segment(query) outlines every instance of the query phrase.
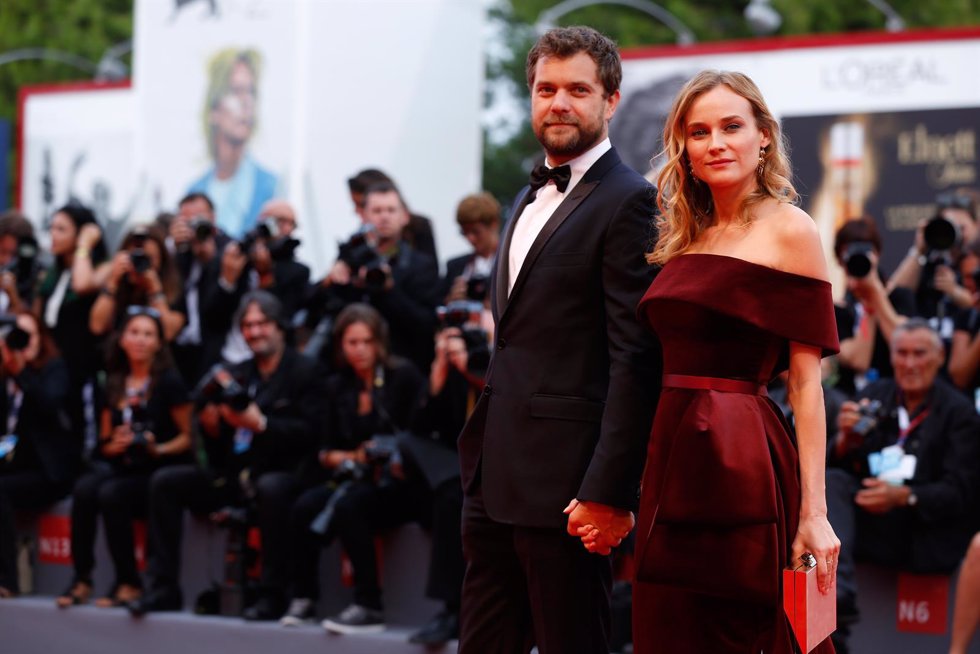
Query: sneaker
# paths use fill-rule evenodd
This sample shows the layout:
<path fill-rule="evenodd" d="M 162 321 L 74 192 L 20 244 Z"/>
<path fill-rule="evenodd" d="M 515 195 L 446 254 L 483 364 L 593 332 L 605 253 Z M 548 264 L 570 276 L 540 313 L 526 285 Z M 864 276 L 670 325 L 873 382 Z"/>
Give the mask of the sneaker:
<path fill-rule="evenodd" d="M 409 643 L 431 646 L 445 645 L 450 640 L 459 639 L 459 624 L 458 615 L 455 611 L 443 610 L 419 630 L 410 636 Z"/>
<path fill-rule="evenodd" d="M 286 612 L 279 620 L 280 625 L 287 627 L 301 626 L 312 622 L 315 615 L 315 608 L 313 600 L 306 598 L 294 598 L 291 602 Z"/>
<path fill-rule="evenodd" d="M 365 633 L 376 633 L 385 630 L 384 615 L 382 611 L 355 604 L 351 604 L 338 614 L 325 619 L 321 624 L 324 629 L 332 633 L 342 634 Z"/>

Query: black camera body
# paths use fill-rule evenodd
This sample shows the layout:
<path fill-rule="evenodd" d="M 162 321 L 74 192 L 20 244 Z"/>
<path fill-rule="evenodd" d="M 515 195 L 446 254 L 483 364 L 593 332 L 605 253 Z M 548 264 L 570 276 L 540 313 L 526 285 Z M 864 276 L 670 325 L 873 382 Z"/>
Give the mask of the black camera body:
<path fill-rule="evenodd" d="M 22 351 L 28 346 L 31 336 L 17 325 L 17 316 L 12 314 L 0 314 L 0 340 L 3 340 L 9 350 L 14 351 Z"/>
<path fill-rule="evenodd" d="M 17 281 L 18 291 L 23 294 L 24 289 L 29 290 L 34 281 L 37 268 L 37 260 L 39 249 L 37 241 L 33 236 L 27 235 L 19 238 L 14 256 L 0 271 L 13 273 Z"/>
<path fill-rule="evenodd" d="M 378 254 L 370 240 L 371 229 L 362 229 L 351 236 L 347 242 L 339 245 L 338 259 L 346 264 L 356 276 L 361 269 L 365 269 L 365 288 L 370 291 L 382 291 L 387 283 L 388 275 L 384 268 L 385 259 Z"/>
<path fill-rule="evenodd" d="M 870 433 L 876 429 L 882 419 L 887 417 L 882 404 L 879 400 L 872 400 L 867 403 L 858 405 L 858 409 L 860 416 L 859 420 L 851 429 L 852 432 L 862 437 L 866 437 Z"/>
<path fill-rule="evenodd" d="M 483 307 L 482 302 L 471 300 L 461 300 L 448 303 L 444 306 L 437 307 L 437 315 L 439 319 L 441 329 L 452 327 L 458 328 L 466 345 L 467 351 L 467 368 L 470 373 L 481 377 L 488 368 L 491 355 L 488 334 L 483 328 L 472 326 L 478 323 Z"/>
<path fill-rule="evenodd" d="M 153 432 L 152 422 L 147 408 L 145 394 L 141 392 L 127 392 L 127 409 L 123 419 L 129 425 L 132 433 L 132 440 L 125 453 L 125 461 L 129 466 L 144 467 L 150 463 L 150 455 L 148 445 L 147 432 Z"/>
<path fill-rule="evenodd" d="M 843 255 L 844 266 L 849 276 L 857 278 L 864 278 L 872 271 L 872 261 L 870 255 L 874 250 L 873 244 L 866 241 L 858 241 L 849 244 L 846 248 Z"/>
<path fill-rule="evenodd" d="M 490 281 L 489 277 L 483 275 L 473 274 L 467 279 L 466 288 L 466 295 L 467 299 L 476 302 L 483 303 L 489 294 Z"/>
<path fill-rule="evenodd" d="M 136 273 L 141 275 L 146 273 L 151 268 L 151 262 L 149 257 L 145 250 L 141 247 L 136 247 L 128 251 L 129 258 L 134 271 Z"/>
<path fill-rule="evenodd" d="M 194 234 L 194 240 L 201 242 L 208 240 L 216 235 L 216 229 L 213 222 L 202 216 L 197 216 L 190 221 L 189 226 Z"/>
<path fill-rule="evenodd" d="M 252 401 L 250 394 L 221 364 L 217 364 L 200 380 L 193 393 L 194 400 L 200 405 L 211 403 L 224 404 L 236 412 L 243 412 Z"/>

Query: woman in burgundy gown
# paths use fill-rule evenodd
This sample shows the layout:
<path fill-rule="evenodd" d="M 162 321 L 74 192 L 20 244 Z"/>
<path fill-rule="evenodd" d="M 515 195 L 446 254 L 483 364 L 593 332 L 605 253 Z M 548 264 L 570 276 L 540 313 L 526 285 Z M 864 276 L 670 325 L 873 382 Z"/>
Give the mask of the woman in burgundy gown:
<path fill-rule="evenodd" d="M 781 604 L 781 569 L 798 563 L 802 553 L 814 553 L 821 592 L 832 592 L 840 543 L 826 518 L 824 483 L 825 431 L 819 358 L 838 349 L 831 293 L 815 224 L 791 202 L 796 198 L 778 127 L 753 81 L 738 73 L 703 71 L 686 84 L 675 101 L 663 135 L 668 162 L 659 179 L 660 237 L 648 260 L 664 267 L 640 303 L 639 316 L 660 336 L 664 356 L 664 386 L 653 427 L 642 488 L 636 547 L 637 579 L 634 589 L 634 644 L 636 652 L 789 654 L 797 648 Z M 766 383 L 786 368 L 796 427 L 795 439 L 777 407 L 766 397 Z M 833 652 L 829 639 L 815 651 Z"/>

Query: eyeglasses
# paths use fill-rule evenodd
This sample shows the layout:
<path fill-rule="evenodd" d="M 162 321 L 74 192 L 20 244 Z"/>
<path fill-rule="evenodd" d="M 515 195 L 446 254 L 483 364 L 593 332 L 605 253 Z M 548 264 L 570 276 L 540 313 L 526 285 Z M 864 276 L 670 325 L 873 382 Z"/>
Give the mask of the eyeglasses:
<path fill-rule="evenodd" d="M 126 313 L 127 317 L 144 316 L 149 317 L 158 322 L 162 322 L 162 315 L 158 310 L 152 307 L 143 305 L 131 305 L 127 307 Z"/>

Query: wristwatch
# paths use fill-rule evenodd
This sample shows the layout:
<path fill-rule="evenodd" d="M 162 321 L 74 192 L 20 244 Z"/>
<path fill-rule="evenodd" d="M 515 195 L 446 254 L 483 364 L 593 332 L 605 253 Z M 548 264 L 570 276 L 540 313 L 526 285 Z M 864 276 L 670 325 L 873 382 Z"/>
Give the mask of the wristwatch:
<path fill-rule="evenodd" d="M 907 507 L 915 507 L 918 502 L 918 498 L 914 491 L 910 491 L 910 493 L 907 498 Z"/>

